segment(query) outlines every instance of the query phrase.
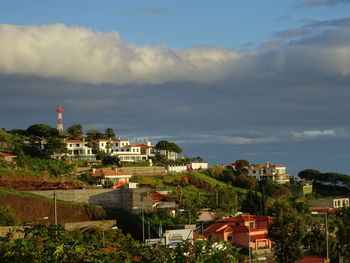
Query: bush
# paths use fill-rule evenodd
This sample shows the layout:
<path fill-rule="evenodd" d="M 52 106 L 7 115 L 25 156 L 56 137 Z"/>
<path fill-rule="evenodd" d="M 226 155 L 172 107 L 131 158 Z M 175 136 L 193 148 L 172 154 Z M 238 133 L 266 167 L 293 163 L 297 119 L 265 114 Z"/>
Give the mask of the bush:
<path fill-rule="evenodd" d="M 18 225 L 20 222 L 19 218 L 18 218 L 13 209 L 7 206 L 0 206 L 0 225 L 3 226 L 11 226 Z"/>

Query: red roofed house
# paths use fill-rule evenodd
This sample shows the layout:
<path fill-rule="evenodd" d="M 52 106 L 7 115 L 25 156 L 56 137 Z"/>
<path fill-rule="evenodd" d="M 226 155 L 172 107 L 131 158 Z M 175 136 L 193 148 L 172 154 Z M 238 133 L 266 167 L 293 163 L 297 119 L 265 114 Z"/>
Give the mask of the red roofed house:
<path fill-rule="evenodd" d="M 272 221 L 272 217 L 266 216 L 242 215 L 236 216 L 218 220 L 218 221 L 204 230 L 204 236 L 208 237 L 212 235 L 219 238 L 231 243 L 237 245 L 244 247 L 248 247 L 249 246 L 254 249 L 271 248 L 271 240 L 267 239 L 268 227 L 269 223 Z M 248 243 L 250 238 L 250 244 Z"/>
<path fill-rule="evenodd" d="M 109 179 L 115 186 L 115 184 L 124 183 L 129 183 L 129 179 L 130 179 L 132 175 L 129 174 L 124 172 L 117 169 L 111 169 L 104 168 L 100 169 L 92 169 L 92 176 L 97 177 L 100 179 L 101 184 L 105 185 L 107 183 L 105 179 Z"/>
<path fill-rule="evenodd" d="M 249 175 L 256 178 L 257 180 L 268 179 L 280 184 L 288 183 L 290 180 L 290 175 L 286 173 L 286 167 L 284 166 L 277 165 L 266 162 L 267 163 L 257 165 L 253 165 L 248 167 L 248 171 Z"/>
<path fill-rule="evenodd" d="M 17 157 L 17 156 L 1 152 L 0 153 L 0 160 L 3 160 L 7 162 L 12 162 L 15 160 L 13 159 Z"/>

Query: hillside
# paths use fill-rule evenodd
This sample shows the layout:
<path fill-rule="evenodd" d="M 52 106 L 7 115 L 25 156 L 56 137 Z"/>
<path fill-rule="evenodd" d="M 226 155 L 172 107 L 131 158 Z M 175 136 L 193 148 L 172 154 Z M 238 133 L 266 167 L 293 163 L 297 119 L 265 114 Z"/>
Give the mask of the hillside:
<path fill-rule="evenodd" d="M 34 221 L 40 218 L 49 217 L 49 219 L 45 222 L 54 223 L 54 200 L 49 199 L 26 192 L 13 190 L 8 188 L 0 187 L 0 204 L 12 207 L 15 211 L 17 216 L 20 218 L 21 222 L 27 222 Z M 63 224 L 69 222 L 75 222 L 102 219 L 106 218 L 106 213 L 101 207 L 89 205 L 82 205 L 59 201 L 57 201 L 57 219 L 59 224 Z"/>

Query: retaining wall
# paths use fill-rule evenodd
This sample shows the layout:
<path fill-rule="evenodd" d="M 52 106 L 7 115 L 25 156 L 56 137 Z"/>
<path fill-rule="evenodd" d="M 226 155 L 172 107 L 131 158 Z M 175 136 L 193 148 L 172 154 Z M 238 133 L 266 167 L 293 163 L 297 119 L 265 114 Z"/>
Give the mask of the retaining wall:
<path fill-rule="evenodd" d="M 54 199 L 54 194 L 56 194 L 56 199 L 66 201 L 77 203 L 85 203 L 97 205 L 100 205 L 105 208 L 114 209 L 118 208 L 119 209 L 131 210 L 136 209 L 143 209 L 148 210 L 152 209 L 153 202 L 150 193 L 150 189 L 144 188 L 130 189 L 124 188 L 119 189 L 90 189 L 68 190 L 59 190 L 37 191 L 30 191 L 32 193 Z"/>

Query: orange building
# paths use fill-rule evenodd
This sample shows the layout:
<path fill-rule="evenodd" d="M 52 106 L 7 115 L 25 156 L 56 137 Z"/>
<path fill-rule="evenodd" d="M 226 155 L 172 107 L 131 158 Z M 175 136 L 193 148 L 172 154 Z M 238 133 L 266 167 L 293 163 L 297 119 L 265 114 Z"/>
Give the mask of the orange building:
<path fill-rule="evenodd" d="M 269 223 L 272 221 L 272 217 L 266 216 L 242 215 L 236 216 L 218 220 L 215 223 L 204 230 L 204 237 L 214 236 L 236 245 L 243 247 L 247 247 L 249 246 L 254 249 L 271 248 L 272 241 L 267 238 L 268 228 Z"/>

